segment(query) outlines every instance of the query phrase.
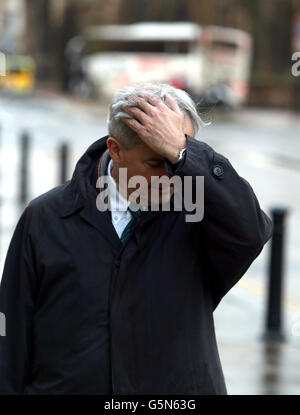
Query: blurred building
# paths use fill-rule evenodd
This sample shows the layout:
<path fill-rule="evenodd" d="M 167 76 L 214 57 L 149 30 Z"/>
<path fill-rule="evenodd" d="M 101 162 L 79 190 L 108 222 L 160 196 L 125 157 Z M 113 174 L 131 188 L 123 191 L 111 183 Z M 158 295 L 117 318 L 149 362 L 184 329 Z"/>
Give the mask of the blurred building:
<path fill-rule="evenodd" d="M 292 29 L 294 16 L 300 5 L 298 0 L 212 0 L 208 2 L 204 0 L 59 0 L 0 0 L 0 30 L 2 45 L 9 49 L 20 47 L 17 34 L 21 32 L 22 23 L 26 22 L 26 32 L 21 47 L 34 57 L 38 64 L 38 81 L 50 83 L 57 87 L 66 87 L 65 47 L 69 39 L 80 33 L 86 26 L 99 24 L 130 23 L 140 21 L 190 21 L 205 25 L 212 24 L 237 28 L 245 30 L 252 34 L 254 41 L 254 53 L 252 69 L 251 90 L 249 101 L 250 105 L 262 105 L 288 107 L 292 106 L 296 81 L 291 75 Z M 24 12 L 21 18 L 22 7 Z"/>
<path fill-rule="evenodd" d="M 25 46 L 23 41 L 23 37 L 26 25 L 25 8 L 25 0 L 1 0 L 0 5 L 0 50 L 8 54 L 13 53 L 23 53 Z"/>

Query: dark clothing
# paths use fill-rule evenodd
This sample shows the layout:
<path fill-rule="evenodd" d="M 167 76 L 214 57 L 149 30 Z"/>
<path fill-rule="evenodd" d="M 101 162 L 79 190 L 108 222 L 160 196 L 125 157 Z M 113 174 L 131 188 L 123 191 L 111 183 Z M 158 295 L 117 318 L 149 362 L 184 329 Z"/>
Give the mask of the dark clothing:
<path fill-rule="evenodd" d="M 222 298 L 243 275 L 271 236 L 273 223 L 262 210 L 249 183 L 237 174 L 227 158 L 216 152 L 207 144 L 187 136 L 186 158 L 174 172 L 181 176 L 204 176 L 205 208 L 204 219 L 199 222 L 185 222 L 185 211 L 144 211 L 131 237 L 123 246 L 114 228 L 109 211 L 101 212 L 96 207 L 97 190 L 94 185 L 99 157 L 106 149 L 106 136 L 92 144 L 78 162 L 71 181 L 55 188 L 33 200 L 25 210 L 16 228 L 7 256 L 0 291 L 0 311 L 6 315 L 6 337 L 0 337 L 0 394 L 223 394 L 227 393 L 217 348 L 213 318 L 213 312 Z"/>

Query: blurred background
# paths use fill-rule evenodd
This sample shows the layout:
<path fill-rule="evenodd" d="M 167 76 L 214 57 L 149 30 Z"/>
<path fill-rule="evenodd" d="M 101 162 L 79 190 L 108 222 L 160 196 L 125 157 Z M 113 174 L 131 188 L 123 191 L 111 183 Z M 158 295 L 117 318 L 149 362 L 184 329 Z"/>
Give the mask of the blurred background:
<path fill-rule="evenodd" d="M 210 122 L 197 136 L 230 160 L 237 172 L 251 184 L 262 208 L 274 221 L 274 235 L 245 275 L 221 302 L 214 314 L 219 351 L 229 394 L 300 394 L 300 98 L 300 0 L 292 0 L 102 0 L 0 0 L 0 256 L 1 276 L 9 243 L 20 215 L 29 201 L 57 185 L 71 178 L 76 162 L 90 144 L 106 134 L 106 119 L 109 102 L 115 90 L 129 84 L 144 81 L 165 82 L 187 91 L 193 97 L 204 120 Z"/>

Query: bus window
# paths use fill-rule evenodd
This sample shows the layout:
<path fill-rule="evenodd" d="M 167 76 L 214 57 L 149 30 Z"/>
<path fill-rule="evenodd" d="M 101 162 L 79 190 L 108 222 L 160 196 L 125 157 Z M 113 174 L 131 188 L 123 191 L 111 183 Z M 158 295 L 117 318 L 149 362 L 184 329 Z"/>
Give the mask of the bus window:
<path fill-rule="evenodd" d="M 100 42 L 94 41 L 89 42 L 86 48 L 86 54 L 89 54 L 101 52 L 118 53 L 118 52 L 135 53 L 166 53 L 185 54 L 189 53 L 191 42 L 177 41 L 176 40 L 172 41 L 133 41 L 112 40 L 108 41 L 104 41 Z"/>
<path fill-rule="evenodd" d="M 220 41 L 212 41 L 211 45 L 209 46 L 216 48 L 224 49 L 233 51 L 237 49 L 238 45 L 235 43 Z"/>

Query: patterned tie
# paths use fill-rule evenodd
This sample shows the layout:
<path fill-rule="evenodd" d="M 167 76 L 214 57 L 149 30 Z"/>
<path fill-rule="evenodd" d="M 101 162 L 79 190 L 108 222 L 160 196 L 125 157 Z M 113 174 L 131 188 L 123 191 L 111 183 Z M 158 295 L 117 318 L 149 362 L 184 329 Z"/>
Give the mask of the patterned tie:
<path fill-rule="evenodd" d="M 132 217 L 130 221 L 126 226 L 122 233 L 120 240 L 124 245 L 129 238 L 131 234 L 133 229 L 138 221 L 142 213 L 142 212 L 140 209 L 136 211 L 134 211 L 128 207 L 128 209 L 130 212 L 132 216 Z"/>

